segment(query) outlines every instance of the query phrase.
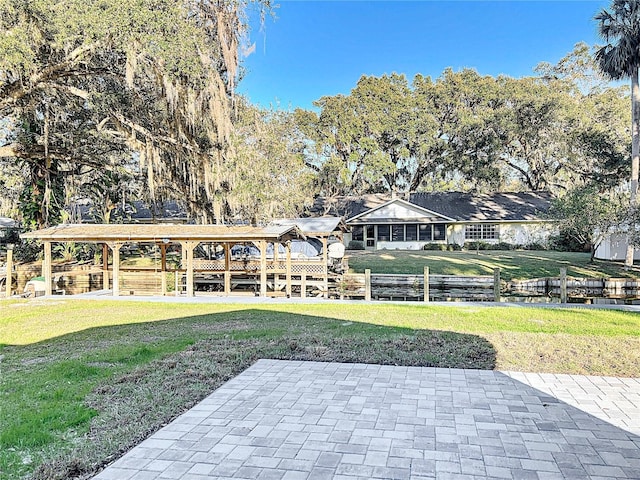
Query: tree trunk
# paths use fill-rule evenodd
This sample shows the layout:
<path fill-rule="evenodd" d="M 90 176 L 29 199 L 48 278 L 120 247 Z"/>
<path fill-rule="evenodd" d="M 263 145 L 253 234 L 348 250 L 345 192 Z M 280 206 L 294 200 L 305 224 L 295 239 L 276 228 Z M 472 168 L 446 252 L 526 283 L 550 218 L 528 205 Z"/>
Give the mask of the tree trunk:
<path fill-rule="evenodd" d="M 631 76 L 632 86 L 632 159 L 630 189 L 630 207 L 631 211 L 635 210 L 638 205 L 638 185 L 640 165 L 640 88 L 638 78 L 638 72 L 637 68 Z M 628 228 L 627 240 L 628 244 L 625 261 L 625 268 L 633 266 L 635 249 L 631 242 L 633 234 L 632 229 L 635 229 L 635 225 L 629 223 Z"/>

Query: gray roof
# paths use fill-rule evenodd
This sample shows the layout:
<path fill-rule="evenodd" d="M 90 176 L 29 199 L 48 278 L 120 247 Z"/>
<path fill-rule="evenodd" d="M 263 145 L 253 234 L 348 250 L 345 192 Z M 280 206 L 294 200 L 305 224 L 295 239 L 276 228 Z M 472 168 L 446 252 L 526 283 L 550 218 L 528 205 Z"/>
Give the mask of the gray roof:
<path fill-rule="evenodd" d="M 111 212 L 111 218 L 113 222 L 124 221 L 135 223 L 156 223 L 160 222 L 187 223 L 188 219 L 185 208 L 177 202 L 172 200 L 149 203 L 137 200 L 134 200 L 124 205 L 120 204 Z M 97 220 L 95 215 L 94 208 L 88 200 L 83 199 L 74 205 L 73 209 L 78 212 L 80 218 L 83 223 L 95 223 Z"/>
<path fill-rule="evenodd" d="M 302 218 L 282 219 L 274 220 L 271 224 L 278 225 L 295 225 L 306 235 L 323 235 L 327 236 L 342 230 L 344 226 L 340 217 L 309 217 L 307 218 Z"/>
<path fill-rule="evenodd" d="M 16 221 L 10 218 L 4 217 L 0 217 L 0 228 L 18 228 L 20 224 Z"/>
<path fill-rule="evenodd" d="M 301 238 L 303 235 L 296 226 L 280 226 L 258 227 L 242 226 L 238 227 L 214 225 L 155 224 L 154 224 L 63 224 L 22 234 L 20 238 L 34 238 L 49 241 L 74 241 L 103 242 L 107 241 L 138 242 L 176 241 L 189 240 L 230 242 L 234 241 L 269 240 L 279 240 L 284 237 L 288 238 Z"/>
<path fill-rule="evenodd" d="M 434 193 L 412 193 L 408 195 L 398 197 L 433 212 L 460 222 L 522 221 L 538 221 L 543 220 L 543 215 L 550 208 L 551 195 L 547 192 L 517 192 L 482 194 L 458 192 L 438 192 Z M 392 196 L 388 194 L 372 194 L 356 197 L 341 197 L 331 200 L 319 198 L 315 203 L 312 212 L 327 212 L 348 219 L 380 206 L 392 200 Z"/>

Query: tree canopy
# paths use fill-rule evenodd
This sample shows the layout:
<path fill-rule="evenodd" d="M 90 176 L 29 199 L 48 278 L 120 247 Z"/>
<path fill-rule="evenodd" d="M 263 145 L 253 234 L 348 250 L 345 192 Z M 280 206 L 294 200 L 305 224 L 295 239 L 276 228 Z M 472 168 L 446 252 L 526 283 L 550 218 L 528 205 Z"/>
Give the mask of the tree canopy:
<path fill-rule="evenodd" d="M 118 160 L 135 158 L 140 169 L 145 172 L 145 190 L 151 198 L 161 194 L 184 199 L 189 210 L 203 220 L 213 221 L 216 210 L 215 200 L 222 183 L 217 173 L 227 154 L 231 139 L 234 89 L 238 74 L 238 47 L 246 30 L 244 14 L 249 2 L 244 0 L 125 0 L 118 2 L 99 0 L 0 0 L 0 21 L 4 34 L 0 40 L 0 114 L 8 134 L 0 149 L 0 157 L 18 160 L 28 178 L 23 198 L 31 201 L 33 213 L 29 219 L 40 226 L 52 223 L 49 212 L 60 211 L 53 206 L 75 192 L 64 192 L 65 180 L 73 175 L 76 185 L 83 176 L 90 182 L 100 182 L 104 175 L 113 176 Z M 269 0 L 255 1 L 259 8 L 269 9 Z"/>
<path fill-rule="evenodd" d="M 252 2 L 264 13 L 272 7 L 269 0 L 125 0 L 116 3 L 102 0 L 0 0 L 0 22 L 6 34 L 0 39 L 3 55 L 0 59 L 0 185 L 8 191 L 0 206 L 5 213 L 19 203 L 22 218 L 34 226 L 46 226 L 74 215 L 62 209 L 78 199 L 91 199 L 97 220 L 108 221 L 116 204 L 130 199 L 179 199 L 199 222 L 251 221 L 257 224 L 275 216 L 297 215 L 315 194 L 329 196 L 398 191 L 471 190 L 550 190 L 558 195 L 580 185 L 616 186 L 628 172 L 628 94 L 604 82 L 588 46 L 580 44 L 556 65 L 541 64 L 535 76 L 520 78 L 484 76 L 472 69 L 446 70 L 437 78 L 416 75 L 411 81 L 403 75 L 362 76 L 349 94 L 321 97 L 313 110 L 280 111 L 257 108 L 234 94 L 238 76 L 238 51 L 247 32 L 245 13 Z"/>
<path fill-rule="evenodd" d="M 404 75 L 363 76 L 349 94 L 321 98 L 314 103 L 320 112 L 296 110 L 297 127 L 310 139 L 304 151 L 307 164 L 317 172 L 317 186 L 325 196 L 371 192 L 455 189 L 468 190 L 549 190 L 556 193 L 596 180 L 616 185 L 626 172 L 627 120 L 626 95 L 621 90 L 607 86 L 595 72 L 593 60 L 586 44 L 577 44 L 576 49 L 555 65 L 541 64 L 538 76 L 519 78 L 482 76 L 470 68 L 455 72 L 449 68 L 437 79 L 417 75 L 410 84 Z"/>

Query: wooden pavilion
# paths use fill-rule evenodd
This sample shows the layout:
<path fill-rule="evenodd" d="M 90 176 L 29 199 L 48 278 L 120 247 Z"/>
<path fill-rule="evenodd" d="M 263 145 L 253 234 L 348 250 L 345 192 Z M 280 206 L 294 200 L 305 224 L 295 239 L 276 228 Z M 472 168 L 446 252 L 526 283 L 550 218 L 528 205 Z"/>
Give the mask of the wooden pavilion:
<path fill-rule="evenodd" d="M 159 273 L 161 283 L 160 294 L 167 294 L 167 272 L 178 272 L 186 277 L 184 289 L 187 296 L 194 296 L 194 274 L 205 272 L 217 280 L 221 294 L 231 295 L 233 284 L 241 283 L 240 278 L 252 278 L 256 286 L 256 294 L 267 296 L 269 286 L 272 294 L 281 293 L 291 297 L 293 280 L 304 286 L 309 274 L 323 287 L 319 289 L 326 297 L 328 288 L 328 238 L 334 234 L 340 219 L 322 223 L 323 232 L 312 232 L 323 244 L 321 257 L 312 259 L 306 258 L 292 258 L 291 241 L 306 238 L 305 234 L 294 222 L 264 227 L 205 225 L 129 224 L 64 224 L 23 234 L 21 238 L 41 240 L 44 247 L 44 260 L 42 266 L 46 296 L 53 292 L 52 244 L 60 242 L 79 242 L 101 244 L 103 249 L 101 272 L 104 291 L 111 287 L 113 296 L 120 296 L 122 287 L 121 248 L 126 245 L 137 244 L 154 244 L 159 247 L 161 259 Z M 214 245 L 217 254 L 212 259 L 194 259 L 194 249 L 201 244 Z M 167 250 L 181 248 L 181 268 L 167 268 Z M 254 245 L 260 254 L 234 256 L 231 249 L 235 245 Z M 306 287 L 300 294 L 305 297 Z M 109 265 L 109 252 L 112 260 Z M 284 292 L 279 291 L 284 286 Z"/>

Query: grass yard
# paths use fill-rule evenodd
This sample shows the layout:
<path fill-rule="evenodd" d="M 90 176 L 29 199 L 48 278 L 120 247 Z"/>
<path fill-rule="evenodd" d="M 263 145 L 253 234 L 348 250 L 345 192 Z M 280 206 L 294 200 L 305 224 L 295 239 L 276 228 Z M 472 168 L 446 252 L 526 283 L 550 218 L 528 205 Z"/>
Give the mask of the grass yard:
<path fill-rule="evenodd" d="M 640 377 L 640 315 L 606 310 L 497 307 L 327 303 L 302 305 L 178 304 L 53 299 L 24 301 L 0 301 L 0 479 L 11 480 L 23 478 L 46 479 L 86 478 L 260 358 L 356 362 Z"/>
<path fill-rule="evenodd" d="M 640 268 L 636 267 L 629 271 L 625 271 L 622 263 L 616 262 L 596 260 L 591 264 L 589 253 L 542 251 L 481 251 L 477 253 L 468 251 L 447 252 L 437 251 L 402 251 L 388 250 L 384 251 L 347 251 L 350 272 L 361 273 L 368 268 L 374 273 L 421 274 L 425 266 L 429 267 L 431 274 L 470 275 L 493 275 L 494 268 L 501 268 L 501 278 L 507 281 L 515 279 L 527 279 L 543 277 L 558 277 L 560 268 L 565 266 L 568 270 L 568 275 L 574 277 L 640 277 Z"/>

